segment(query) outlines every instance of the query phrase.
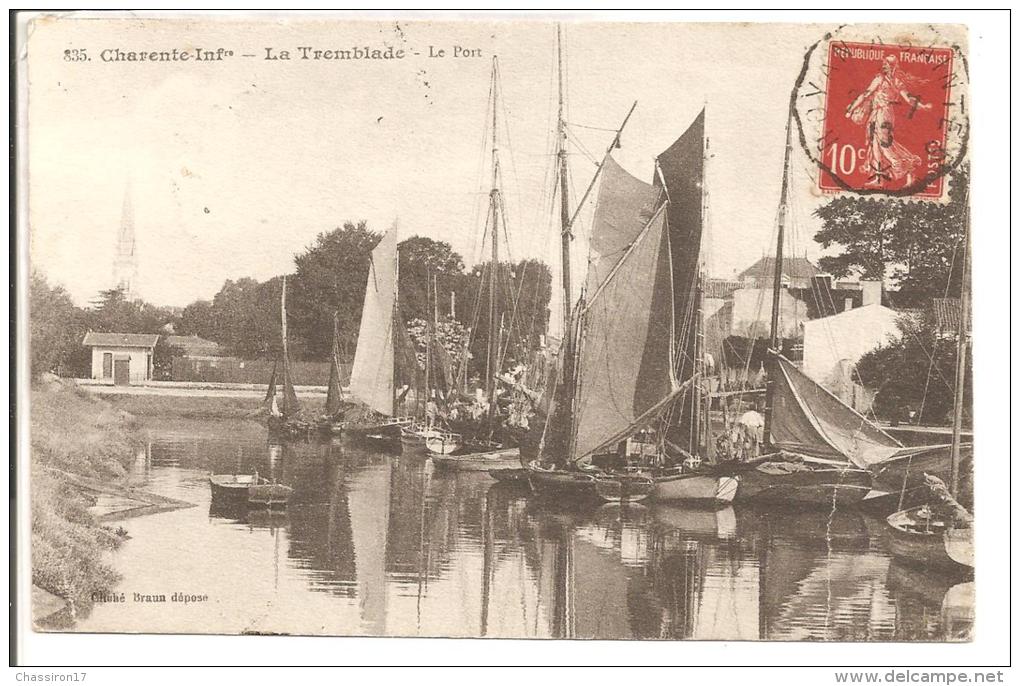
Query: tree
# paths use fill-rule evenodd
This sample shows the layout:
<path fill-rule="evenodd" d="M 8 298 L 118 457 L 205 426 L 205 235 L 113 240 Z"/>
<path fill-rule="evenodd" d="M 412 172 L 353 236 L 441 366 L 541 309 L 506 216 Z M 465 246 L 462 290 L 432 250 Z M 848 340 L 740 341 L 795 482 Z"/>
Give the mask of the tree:
<path fill-rule="evenodd" d="M 948 335 L 938 330 L 932 312 L 928 310 L 919 316 L 904 315 L 898 323 L 902 336 L 900 340 L 883 346 L 863 356 L 856 366 L 861 383 L 876 393 L 873 408 L 876 415 L 888 420 L 909 421 L 911 411 L 915 413 L 912 422 L 925 425 L 944 425 L 950 423 L 954 402 L 957 343 L 955 335 Z M 970 424 L 972 395 L 971 388 L 972 369 L 968 355 L 965 373 L 964 408 L 964 423 Z"/>
<path fill-rule="evenodd" d="M 439 299 L 443 301 L 438 305 L 441 312 L 449 310 L 448 300 L 450 292 L 458 293 L 465 285 L 464 263 L 462 257 L 452 249 L 449 243 L 420 236 L 413 236 L 399 243 L 399 281 L 401 313 L 406 322 L 415 319 L 433 320 L 434 305 L 431 293 L 433 280 Z"/>
<path fill-rule="evenodd" d="M 84 311 L 75 306 L 67 292 L 60 286 L 50 286 L 42 274 L 33 271 L 30 277 L 29 290 L 29 333 L 31 368 L 31 377 L 35 379 L 44 372 L 79 371 L 70 369 L 76 361 L 87 325 Z"/>
<path fill-rule="evenodd" d="M 332 231 L 319 234 L 314 244 L 295 257 L 296 272 L 293 280 L 288 280 L 288 323 L 294 336 L 304 341 L 308 355 L 317 359 L 326 359 L 331 352 L 334 312 L 338 313 L 341 340 L 349 350 L 353 350 L 359 328 L 371 252 L 382 236 L 369 230 L 365 221 L 354 223 L 349 221 Z"/>
<path fill-rule="evenodd" d="M 897 305 L 905 307 L 922 307 L 934 297 L 959 297 L 963 263 L 960 251 L 966 223 L 969 170 L 963 166 L 951 178 L 948 203 L 908 202 L 843 195 L 833 199 L 815 211 L 824 226 L 814 237 L 824 249 L 838 247 L 840 252 L 819 259 L 819 267 L 838 277 L 854 274 L 867 279 L 891 279 L 898 287 Z"/>

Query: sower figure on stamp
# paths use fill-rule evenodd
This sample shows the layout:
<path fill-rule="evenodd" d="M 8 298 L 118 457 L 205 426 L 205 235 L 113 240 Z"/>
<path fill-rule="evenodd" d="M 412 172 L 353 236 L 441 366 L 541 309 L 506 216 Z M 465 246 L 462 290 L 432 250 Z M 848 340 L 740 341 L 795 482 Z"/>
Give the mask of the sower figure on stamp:
<path fill-rule="evenodd" d="M 895 140 L 895 108 L 901 99 L 909 105 L 912 111 L 916 109 L 928 110 L 932 107 L 931 103 L 922 103 L 917 96 L 909 94 L 906 89 L 909 84 L 920 81 L 900 69 L 895 55 L 887 55 L 883 61 L 880 74 L 876 75 L 867 89 L 856 97 L 846 110 L 846 116 L 857 124 L 866 123 L 867 144 L 865 162 L 870 174 L 866 185 L 879 186 L 887 181 L 905 178 L 908 186 L 913 183 L 913 172 L 921 163 L 921 159 Z"/>

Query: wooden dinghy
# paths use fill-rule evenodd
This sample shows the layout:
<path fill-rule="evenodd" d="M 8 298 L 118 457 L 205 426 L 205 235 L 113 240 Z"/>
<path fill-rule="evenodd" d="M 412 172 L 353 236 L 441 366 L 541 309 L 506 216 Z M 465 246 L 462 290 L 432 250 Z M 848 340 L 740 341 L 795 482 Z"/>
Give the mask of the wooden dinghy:
<path fill-rule="evenodd" d="M 888 532 L 887 547 L 892 554 L 905 562 L 952 573 L 961 573 L 973 570 L 973 530 L 969 527 L 954 527 L 945 519 L 938 516 L 927 504 L 894 513 L 887 518 Z"/>
<path fill-rule="evenodd" d="M 431 459 L 436 468 L 451 471 L 475 471 L 492 472 L 521 469 L 520 448 L 506 448 L 492 451 L 459 455 L 446 455 L 432 454 Z"/>
<path fill-rule="evenodd" d="M 227 475 L 211 475 L 209 479 L 214 503 L 221 505 L 240 505 L 244 504 L 263 507 L 279 507 L 286 506 L 293 491 L 291 487 L 261 478 L 257 475 L 235 474 Z"/>

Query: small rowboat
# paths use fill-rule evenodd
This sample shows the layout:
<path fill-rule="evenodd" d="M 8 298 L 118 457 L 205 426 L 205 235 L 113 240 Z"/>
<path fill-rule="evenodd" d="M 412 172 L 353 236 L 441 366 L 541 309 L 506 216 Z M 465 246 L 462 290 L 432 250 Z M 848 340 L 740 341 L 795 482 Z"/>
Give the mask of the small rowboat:
<path fill-rule="evenodd" d="M 892 554 L 905 562 L 954 573 L 973 571 L 973 530 L 969 527 L 951 527 L 948 522 L 934 513 L 928 506 L 924 505 L 894 513 L 887 518 L 888 532 L 887 547 Z"/>
<path fill-rule="evenodd" d="M 221 505 L 235 505 L 244 504 L 265 507 L 277 507 L 286 506 L 293 491 L 291 487 L 261 478 L 257 475 L 232 475 L 213 475 L 209 477 L 213 501 Z"/>
<path fill-rule="evenodd" d="M 453 471 L 476 471 L 491 472 L 509 470 L 516 470 L 521 469 L 520 448 L 507 448 L 492 451 L 459 455 L 443 455 L 433 454 L 431 458 L 435 468 Z"/>
<path fill-rule="evenodd" d="M 598 496 L 608 502 L 633 502 L 642 500 L 652 494 L 655 487 L 655 483 L 652 478 L 639 474 L 627 474 L 600 474 L 595 476 L 595 488 Z"/>

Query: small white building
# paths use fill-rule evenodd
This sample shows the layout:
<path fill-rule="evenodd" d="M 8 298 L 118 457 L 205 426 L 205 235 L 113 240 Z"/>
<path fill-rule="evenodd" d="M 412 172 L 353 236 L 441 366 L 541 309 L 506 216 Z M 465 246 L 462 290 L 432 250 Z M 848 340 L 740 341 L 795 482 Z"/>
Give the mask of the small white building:
<path fill-rule="evenodd" d="M 873 303 L 831 316 L 804 322 L 803 372 L 811 378 L 859 410 L 865 410 L 870 403 L 861 396 L 862 392 L 852 375 L 857 362 L 867 353 L 889 343 L 899 340 L 902 335 L 897 322 L 903 314 L 877 303 Z"/>
<path fill-rule="evenodd" d="M 83 345 L 91 348 L 92 359 L 91 370 L 91 378 L 97 380 L 110 381 L 118 385 L 136 384 L 152 379 L 153 367 L 153 352 L 159 336 L 155 334 L 140 334 L 88 332 L 83 340 Z"/>

